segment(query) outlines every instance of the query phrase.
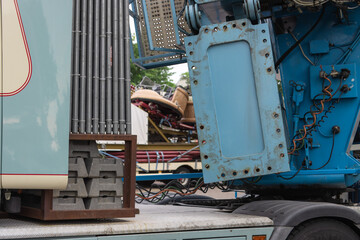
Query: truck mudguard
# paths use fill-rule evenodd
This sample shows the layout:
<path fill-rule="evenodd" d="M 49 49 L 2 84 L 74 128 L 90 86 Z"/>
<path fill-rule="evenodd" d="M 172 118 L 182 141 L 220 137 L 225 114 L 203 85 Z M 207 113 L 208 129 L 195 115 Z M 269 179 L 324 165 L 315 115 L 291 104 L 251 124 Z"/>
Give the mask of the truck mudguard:
<path fill-rule="evenodd" d="M 353 226 L 359 225 L 360 221 L 360 213 L 348 207 L 341 205 L 331 203 L 323 202 L 288 201 L 286 200 L 267 200 L 263 201 L 257 201 L 246 204 L 240 207 L 233 212 L 233 214 L 242 214 L 268 217 L 273 220 L 275 229 L 270 239 L 285 240 L 292 230 L 293 228 L 306 221 L 318 218 L 334 218 L 347 220 L 355 224 Z"/>

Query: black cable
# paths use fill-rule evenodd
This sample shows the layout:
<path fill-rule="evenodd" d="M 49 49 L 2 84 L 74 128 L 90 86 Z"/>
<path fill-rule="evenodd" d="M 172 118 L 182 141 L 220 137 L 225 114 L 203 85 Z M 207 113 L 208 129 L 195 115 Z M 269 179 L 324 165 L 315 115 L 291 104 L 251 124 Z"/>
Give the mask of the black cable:
<path fill-rule="evenodd" d="M 284 177 L 279 174 L 277 174 L 277 176 L 285 180 L 290 180 L 294 178 L 296 175 L 297 177 L 297 175 L 300 171 L 300 169 L 301 171 L 303 166 L 301 166 L 296 173 L 292 176 L 288 178 Z M 304 162 L 303 160 L 302 165 Z"/>
<path fill-rule="evenodd" d="M 310 33 L 314 30 L 321 20 L 323 16 L 325 11 L 325 7 L 323 7 L 322 11 L 319 17 L 312 27 L 310 28 L 308 32 L 304 35 L 294 44 L 279 58 L 275 64 L 275 69 L 277 69 L 283 60 L 304 40 Z"/>
<path fill-rule="evenodd" d="M 310 169 L 309 167 L 309 170 L 319 170 L 323 168 L 328 165 L 332 157 L 334 147 L 335 143 L 335 134 L 333 131 L 333 138 L 332 145 L 330 153 L 330 155 L 327 161 L 324 165 L 320 167 L 315 169 Z"/>
<path fill-rule="evenodd" d="M 182 194 L 186 194 L 195 190 L 191 188 L 190 183 L 184 186 L 176 180 L 172 180 L 163 187 L 158 185 L 154 184 L 149 188 L 142 187 L 141 185 L 137 184 L 136 188 L 138 191 L 140 196 L 136 195 L 135 199 L 136 203 L 140 203 L 146 201 L 152 203 L 157 203 L 167 198 L 173 199 L 178 196 Z M 197 189 L 205 194 L 209 189 L 213 189 L 217 188 L 223 191 L 230 191 L 233 183 L 233 181 L 226 181 L 228 182 L 220 183 L 203 184 Z M 152 198 L 149 197 L 156 195 L 159 192 L 168 189 L 175 189 L 180 193 L 174 193 L 169 191 L 165 191 L 157 196 Z M 194 183 L 201 184 L 198 179 L 191 182 Z M 155 187 L 156 192 L 151 191 Z M 143 199 L 145 198 L 151 198 L 149 199 Z"/>

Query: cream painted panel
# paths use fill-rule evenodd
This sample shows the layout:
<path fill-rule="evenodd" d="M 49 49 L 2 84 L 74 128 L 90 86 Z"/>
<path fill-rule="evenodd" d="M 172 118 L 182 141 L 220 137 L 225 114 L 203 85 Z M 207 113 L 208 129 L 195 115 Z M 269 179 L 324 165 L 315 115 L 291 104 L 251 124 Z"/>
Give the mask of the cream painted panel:
<path fill-rule="evenodd" d="M 1 4 L 2 6 L 2 11 L 3 51 L 3 88 L 0 94 L 0 96 L 11 96 L 17 94 L 26 87 L 31 77 L 32 68 L 30 55 L 22 22 L 21 17 L 17 3 L 17 0 L 3 0 Z"/>
<path fill-rule="evenodd" d="M 68 180 L 68 176 L 66 175 L 3 175 L 1 176 L 2 182 L 1 188 L 12 189 L 65 189 L 67 185 Z"/>

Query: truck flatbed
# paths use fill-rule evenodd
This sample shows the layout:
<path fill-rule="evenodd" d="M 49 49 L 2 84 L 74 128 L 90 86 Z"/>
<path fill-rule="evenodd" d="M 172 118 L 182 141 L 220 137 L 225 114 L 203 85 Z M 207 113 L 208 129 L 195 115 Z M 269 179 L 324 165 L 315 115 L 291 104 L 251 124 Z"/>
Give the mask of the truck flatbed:
<path fill-rule="evenodd" d="M 100 236 L 104 237 L 117 235 L 121 239 L 140 239 L 138 233 L 150 240 L 152 234 L 156 239 L 172 239 L 165 235 L 161 238 L 158 233 L 173 234 L 177 232 L 182 232 L 181 239 L 185 239 L 187 235 L 183 232 L 189 232 L 193 238 L 202 233 L 201 238 L 208 235 L 212 236 L 216 235 L 213 231 L 219 231 L 219 237 L 234 237 L 242 235 L 238 231 L 244 228 L 248 229 L 253 228 L 255 232 L 260 228 L 262 233 L 271 234 L 273 223 L 271 219 L 264 217 L 235 214 L 225 211 L 209 208 L 205 208 L 181 206 L 166 206 L 156 205 L 140 204 L 135 207 L 140 208 L 140 214 L 134 218 L 122 219 L 98 220 L 68 221 L 45 222 L 26 218 L 4 219 L 0 219 L 0 239 L 18 239 L 71 237 L 69 239 L 73 239 L 86 236 L 91 237 L 85 239 L 96 239 Z M 249 234 L 248 230 L 245 235 Z"/>

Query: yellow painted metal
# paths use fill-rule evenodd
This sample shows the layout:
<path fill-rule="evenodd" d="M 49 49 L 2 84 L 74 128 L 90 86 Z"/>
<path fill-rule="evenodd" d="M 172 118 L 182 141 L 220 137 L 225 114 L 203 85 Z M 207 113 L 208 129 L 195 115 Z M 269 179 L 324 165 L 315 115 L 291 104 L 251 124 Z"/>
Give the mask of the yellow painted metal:
<path fill-rule="evenodd" d="M 151 120 L 152 119 L 148 117 L 148 119 L 151 124 L 157 131 L 161 136 L 167 143 L 170 143 L 169 139 L 165 136 L 161 129 Z"/>
<path fill-rule="evenodd" d="M 187 133 L 186 132 L 171 130 L 166 129 L 162 129 L 162 131 L 164 134 L 177 135 L 183 136 L 187 136 Z M 149 128 L 149 132 L 153 133 L 157 131 L 155 128 Z"/>

